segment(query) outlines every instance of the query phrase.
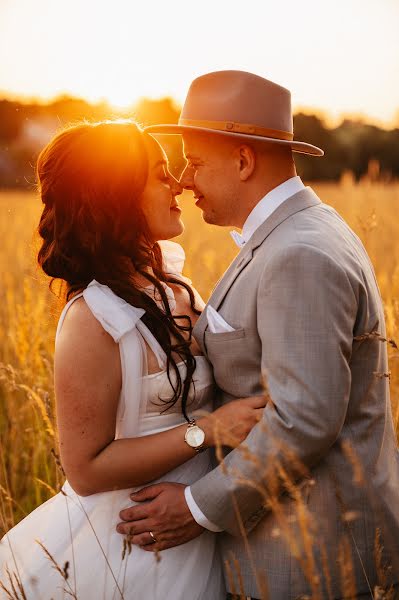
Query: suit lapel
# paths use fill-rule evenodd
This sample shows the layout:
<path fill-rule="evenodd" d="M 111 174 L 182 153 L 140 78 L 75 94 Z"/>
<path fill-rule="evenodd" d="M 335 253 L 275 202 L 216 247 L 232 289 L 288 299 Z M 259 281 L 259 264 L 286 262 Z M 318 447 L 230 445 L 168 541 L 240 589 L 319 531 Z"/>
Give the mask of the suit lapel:
<path fill-rule="evenodd" d="M 292 196 L 282 203 L 256 231 L 248 242 L 236 257 L 228 268 L 225 273 L 216 286 L 207 303 L 217 310 L 223 301 L 235 280 L 243 269 L 249 264 L 252 259 L 254 250 L 259 247 L 272 232 L 275 229 L 285 220 L 296 213 L 321 203 L 321 201 L 311 188 L 307 187 L 305 189 Z M 206 352 L 204 345 L 204 334 L 207 327 L 206 307 L 194 327 L 193 333 L 198 341 L 202 342 L 204 351 Z"/>
<path fill-rule="evenodd" d="M 254 233 L 250 239 L 231 264 L 215 289 L 210 298 L 208 303 L 217 310 L 220 306 L 233 283 L 240 273 L 249 263 L 252 259 L 254 250 L 259 247 L 272 232 L 275 229 L 285 220 L 296 213 L 321 203 L 316 194 L 308 187 L 289 198 L 278 207 L 270 216 Z"/>
<path fill-rule="evenodd" d="M 224 274 L 215 287 L 206 305 L 211 305 L 217 308 L 222 300 L 218 301 L 220 296 L 225 288 L 225 282 L 233 277 L 232 281 L 237 277 L 239 272 L 249 263 L 252 257 L 252 252 L 248 253 L 245 246 L 234 259 Z M 194 326 L 193 333 L 194 337 L 199 341 L 203 340 L 203 335 L 207 327 L 206 306 L 205 308 Z M 203 346 L 203 350 L 206 352 Z"/>

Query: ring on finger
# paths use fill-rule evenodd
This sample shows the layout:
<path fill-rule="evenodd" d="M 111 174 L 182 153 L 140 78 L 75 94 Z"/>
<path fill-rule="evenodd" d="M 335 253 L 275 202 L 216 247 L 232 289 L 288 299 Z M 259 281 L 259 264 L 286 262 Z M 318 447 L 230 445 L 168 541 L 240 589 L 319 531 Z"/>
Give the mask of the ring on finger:
<path fill-rule="evenodd" d="M 149 535 L 150 535 L 152 539 L 152 543 L 157 543 L 158 540 L 156 538 L 152 531 L 149 531 Z"/>

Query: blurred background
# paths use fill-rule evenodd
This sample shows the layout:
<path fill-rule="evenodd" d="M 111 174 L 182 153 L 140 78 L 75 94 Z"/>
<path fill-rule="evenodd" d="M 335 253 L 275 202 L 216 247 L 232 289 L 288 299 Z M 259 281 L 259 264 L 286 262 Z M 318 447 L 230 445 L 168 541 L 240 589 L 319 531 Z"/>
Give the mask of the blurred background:
<path fill-rule="evenodd" d="M 399 175 L 399 45 L 398 41 L 399 7 L 397 0 L 340 0 L 325 3 L 315 0 L 273 2 L 250 0 L 244 4 L 235 0 L 203 0 L 200 4 L 175 0 L 165 3 L 141 3 L 124 0 L 85 0 L 0 0 L 0 187 L 29 188 L 33 182 L 32 165 L 38 151 L 64 123 L 83 118 L 96 120 L 116 116 L 133 116 L 143 124 L 176 122 L 190 82 L 198 75 L 209 71 L 232 68 L 252 71 L 292 90 L 295 132 L 298 139 L 309 140 L 325 149 L 326 155 L 322 161 L 298 156 L 298 168 L 305 179 L 338 181 L 349 170 L 357 180 L 366 175 L 389 181 Z M 169 150 L 175 169 L 182 167 L 177 137 Z"/>
<path fill-rule="evenodd" d="M 143 124 L 176 123 L 190 82 L 201 73 L 224 69 L 249 70 L 289 88 L 292 93 L 295 137 L 318 145 L 326 151 L 323 159 L 296 155 L 298 171 L 306 183 L 312 185 L 323 201 L 334 206 L 363 240 L 374 264 L 385 305 L 389 338 L 396 339 L 399 320 L 399 35 L 399 4 L 397 0 L 307 0 L 255 1 L 219 0 L 151 2 L 91 0 L 0 0 L 0 483 L 0 533 L 58 490 L 63 478 L 57 458 L 52 373 L 54 334 L 61 304 L 36 266 L 37 239 L 35 232 L 42 207 L 35 191 L 34 167 L 37 154 L 57 130 L 76 120 L 133 117 Z M 186 272 L 206 299 L 237 250 L 226 229 L 205 225 L 189 193 L 181 201 L 186 230 L 179 240 L 187 251 Z M 393 341 L 389 346 L 390 372 L 383 375 L 390 379 L 395 423 L 398 429 L 399 391 L 398 352 Z M 179 136 L 163 138 L 173 173 L 178 176 L 184 164 Z"/>

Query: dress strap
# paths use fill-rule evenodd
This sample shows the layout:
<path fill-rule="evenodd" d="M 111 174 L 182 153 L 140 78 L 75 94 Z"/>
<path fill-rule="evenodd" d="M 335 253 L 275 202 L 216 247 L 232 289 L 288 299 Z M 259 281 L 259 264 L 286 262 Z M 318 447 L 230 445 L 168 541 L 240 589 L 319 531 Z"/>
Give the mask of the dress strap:
<path fill-rule="evenodd" d="M 83 296 L 90 310 L 103 327 L 113 338 L 115 342 L 119 343 L 122 337 L 130 331 L 136 328 L 144 339 L 157 359 L 158 365 L 161 370 L 166 369 L 166 354 L 157 340 L 145 324 L 141 321 L 141 317 L 145 314 L 145 309 L 134 307 L 118 296 L 108 287 L 93 280 L 83 292 L 76 295 L 66 304 L 60 316 L 56 334 L 56 339 L 60 332 L 66 315 L 70 307 L 74 301 Z"/>
<path fill-rule="evenodd" d="M 160 369 L 166 368 L 166 355 L 159 343 L 146 325 L 142 322 L 141 318 L 145 313 L 144 309 L 133 306 L 118 296 L 107 286 L 101 284 L 93 280 L 83 293 L 83 295 L 90 309 L 94 315 L 100 322 L 104 328 L 113 338 L 117 343 L 128 332 L 136 328 L 144 339 L 156 357 Z"/>
<path fill-rule="evenodd" d="M 157 360 L 160 370 L 166 369 L 167 363 L 167 359 L 166 354 L 161 346 L 152 333 L 144 323 L 140 320 L 137 324 L 137 328 L 144 339 L 147 343 Z"/>
<path fill-rule="evenodd" d="M 145 309 L 134 307 L 119 297 L 107 286 L 100 284 L 94 279 L 83 292 L 75 295 L 65 306 L 60 316 L 56 332 L 56 341 L 60 332 L 67 313 L 71 305 L 80 297 L 84 297 L 86 303 L 93 314 L 107 332 L 113 337 L 114 341 L 118 343 L 125 334 L 135 328 L 137 329 L 153 353 L 161 370 L 166 369 L 167 359 L 166 354 L 154 335 L 142 321 L 141 318 L 145 313 Z"/>
<path fill-rule="evenodd" d="M 99 283 L 94 279 L 83 292 L 83 296 L 88 306 L 93 314 L 101 324 L 106 331 L 113 337 L 114 341 L 118 343 L 125 334 L 135 328 L 138 322 L 145 312 L 145 309 L 134 307 L 118 296 L 107 286 Z"/>

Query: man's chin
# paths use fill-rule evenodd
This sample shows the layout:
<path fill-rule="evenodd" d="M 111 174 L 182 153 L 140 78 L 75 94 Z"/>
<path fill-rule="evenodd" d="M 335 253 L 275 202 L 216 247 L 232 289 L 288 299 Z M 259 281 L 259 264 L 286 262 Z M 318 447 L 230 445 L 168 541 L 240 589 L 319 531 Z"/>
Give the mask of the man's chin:
<path fill-rule="evenodd" d="M 219 225 L 219 222 L 216 215 L 210 214 L 205 211 L 202 212 L 202 217 L 204 221 L 208 224 L 215 225 Z"/>
<path fill-rule="evenodd" d="M 202 215 L 203 220 L 209 225 L 216 225 L 220 227 L 226 227 L 230 225 L 220 219 L 218 219 L 217 215 L 211 215 L 207 213 L 203 212 Z"/>

